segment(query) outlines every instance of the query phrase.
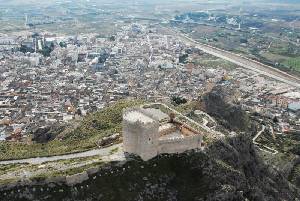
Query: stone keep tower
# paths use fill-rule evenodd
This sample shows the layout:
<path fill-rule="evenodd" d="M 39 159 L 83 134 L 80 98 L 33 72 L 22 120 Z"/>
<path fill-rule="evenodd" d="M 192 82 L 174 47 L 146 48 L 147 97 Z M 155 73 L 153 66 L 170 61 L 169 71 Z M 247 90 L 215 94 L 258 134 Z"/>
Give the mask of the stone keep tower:
<path fill-rule="evenodd" d="M 144 160 L 148 160 L 154 157 L 158 154 L 158 149 L 159 127 L 159 122 L 155 120 L 148 115 L 140 108 L 131 108 L 123 111 L 123 140 L 124 152 L 135 154 L 140 156 Z"/>

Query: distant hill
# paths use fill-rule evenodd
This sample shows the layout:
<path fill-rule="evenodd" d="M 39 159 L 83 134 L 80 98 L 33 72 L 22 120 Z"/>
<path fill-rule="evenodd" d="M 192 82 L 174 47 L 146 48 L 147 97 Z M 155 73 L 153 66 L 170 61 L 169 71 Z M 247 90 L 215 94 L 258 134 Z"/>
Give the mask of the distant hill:
<path fill-rule="evenodd" d="M 288 4 L 289 3 L 296 4 L 300 4 L 300 1 L 298 0 L 264 0 L 261 2 L 274 3 L 283 3 Z"/>

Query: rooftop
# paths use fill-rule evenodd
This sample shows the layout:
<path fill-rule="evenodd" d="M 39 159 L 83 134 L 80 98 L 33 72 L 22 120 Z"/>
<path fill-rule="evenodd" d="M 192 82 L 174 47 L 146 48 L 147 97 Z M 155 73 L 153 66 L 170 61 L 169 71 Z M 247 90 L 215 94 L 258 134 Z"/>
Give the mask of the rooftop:
<path fill-rule="evenodd" d="M 155 121 L 155 120 L 147 116 L 141 112 L 136 110 L 135 111 L 127 112 L 129 113 L 125 114 L 124 119 L 128 120 L 126 121 L 135 122 L 140 121 L 144 123 L 150 123 Z"/>

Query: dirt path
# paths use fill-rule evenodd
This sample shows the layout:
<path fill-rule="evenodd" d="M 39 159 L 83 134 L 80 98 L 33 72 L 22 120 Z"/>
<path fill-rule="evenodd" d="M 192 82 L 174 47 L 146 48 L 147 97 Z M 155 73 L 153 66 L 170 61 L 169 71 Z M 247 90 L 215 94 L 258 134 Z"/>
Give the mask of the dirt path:
<path fill-rule="evenodd" d="M 263 148 L 257 147 L 261 150 L 275 155 L 276 153 L 277 155 L 278 151 L 272 148 L 265 145 L 263 145 L 259 143 L 256 142 L 256 139 L 264 132 L 266 127 L 263 125 L 261 130 L 257 133 L 253 139 L 252 139 L 254 144 L 258 146 L 264 147 Z"/>
<path fill-rule="evenodd" d="M 86 157 L 94 156 L 98 155 L 103 157 L 108 156 L 112 154 L 112 152 L 123 152 L 122 145 L 123 144 L 117 144 L 112 146 L 100 149 L 95 149 L 88 151 L 78 153 L 62 155 L 57 156 L 41 157 L 32 158 L 16 160 L 12 160 L 0 161 L 0 165 L 15 164 L 20 163 L 39 164 L 46 162 L 47 162 L 70 159 Z M 120 155 L 118 156 L 123 157 L 122 154 L 119 154 Z M 114 155 L 118 155 L 118 154 L 114 154 Z"/>

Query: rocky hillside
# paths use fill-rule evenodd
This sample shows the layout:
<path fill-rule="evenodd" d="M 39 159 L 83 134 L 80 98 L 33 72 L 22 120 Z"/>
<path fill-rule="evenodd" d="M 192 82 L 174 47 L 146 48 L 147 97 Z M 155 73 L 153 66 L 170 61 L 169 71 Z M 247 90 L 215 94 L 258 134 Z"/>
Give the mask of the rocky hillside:
<path fill-rule="evenodd" d="M 102 200 L 109 201 L 169 201 L 236 200 L 268 200 L 273 201 L 280 200 L 296 200 L 296 197 L 300 197 L 298 190 L 293 186 L 278 172 L 264 164 L 257 154 L 255 149 L 249 138 L 245 135 L 241 135 L 216 142 L 209 147 L 205 152 L 190 152 L 178 155 L 164 155 L 147 162 L 143 162 L 138 158 L 132 158 L 124 164 L 110 164 L 95 175 L 91 175 L 89 180 L 81 184 L 72 187 L 68 187 L 61 185 L 49 185 L 25 187 L 21 187 L 17 189 L 0 192 L 2 196 L 0 200 L 22 201 L 27 200 L 45 201 L 49 200 L 75 201 L 73 200 L 90 201 Z"/>
<path fill-rule="evenodd" d="M 240 96 L 239 91 L 234 88 L 229 86 L 225 86 L 217 85 L 209 92 L 202 97 L 206 112 L 211 115 L 215 117 L 219 122 L 222 125 L 226 128 L 230 130 L 243 131 L 249 131 L 251 127 L 249 116 L 241 107 L 238 103 Z"/>
<path fill-rule="evenodd" d="M 203 97 L 206 111 L 211 114 L 226 128 L 230 130 L 241 131 L 245 133 L 212 142 L 204 152 L 198 152 L 192 151 L 177 155 L 162 155 L 146 162 L 136 157 L 130 156 L 126 163 L 112 163 L 102 166 L 97 173 L 89 174 L 89 179 L 82 183 L 71 187 L 57 183 L 23 186 L 7 190 L 0 190 L 0 200 L 21 201 L 50 201 L 54 200 L 71 201 L 168 201 L 221 201 L 234 200 L 265 201 L 300 200 L 300 192 L 280 170 L 275 170 L 272 165 L 266 165 L 258 153 L 252 142 L 250 131 L 252 126 L 248 115 L 238 104 L 238 95 L 234 89 L 230 90 L 222 87 L 216 87 Z M 97 116 L 85 122 L 77 134 L 80 138 L 83 133 L 105 129 L 109 126 L 116 126 L 112 123 L 117 117 L 121 117 L 119 113 L 114 113 L 110 111 L 108 121 L 104 121 L 103 116 Z"/>

